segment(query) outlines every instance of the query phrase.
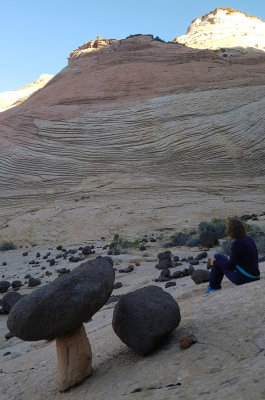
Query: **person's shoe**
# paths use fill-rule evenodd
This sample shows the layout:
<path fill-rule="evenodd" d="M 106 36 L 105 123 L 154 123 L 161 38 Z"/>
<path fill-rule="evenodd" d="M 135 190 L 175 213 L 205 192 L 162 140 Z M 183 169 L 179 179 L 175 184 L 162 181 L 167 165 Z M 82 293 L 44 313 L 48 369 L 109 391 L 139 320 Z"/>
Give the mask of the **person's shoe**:
<path fill-rule="evenodd" d="M 205 295 L 207 295 L 215 292 L 221 290 L 221 288 L 216 289 L 212 289 L 210 286 L 210 284 L 207 288 L 207 289 L 204 294 Z"/>

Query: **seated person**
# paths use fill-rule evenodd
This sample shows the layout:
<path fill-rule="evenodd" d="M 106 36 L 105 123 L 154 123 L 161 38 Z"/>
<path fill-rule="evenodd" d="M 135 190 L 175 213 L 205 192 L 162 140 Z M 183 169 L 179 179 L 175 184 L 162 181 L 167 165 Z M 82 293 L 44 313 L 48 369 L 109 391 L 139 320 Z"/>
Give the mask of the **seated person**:
<path fill-rule="evenodd" d="M 229 237 L 234 240 L 231 247 L 231 253 L 230 258 L 217 253 L 211 260 L 211 268 L 209 284 L 205 294 L 211 293 L 221 289 L 221 284 L 224 274 L 233 284 L 240 285 L 260 279 L 260 273 L 258 265 L 258 253 L 256 245 L 252 238 L 246 235 L 246 230 L 244 225 L 240 220 L 233 218 L 227 221 L 226 232 Z"/>

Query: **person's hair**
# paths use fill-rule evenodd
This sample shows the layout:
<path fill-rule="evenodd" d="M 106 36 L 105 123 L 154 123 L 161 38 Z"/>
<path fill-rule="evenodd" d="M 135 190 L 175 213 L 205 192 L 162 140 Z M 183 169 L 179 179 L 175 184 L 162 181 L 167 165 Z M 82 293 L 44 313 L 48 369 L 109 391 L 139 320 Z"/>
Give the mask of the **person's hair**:
<path fill-rule="evenodd" d="M 246 230 L 245 226 L 240 220 L 235 218 L 230 218 L 232 219 L 229 219 L 226 225 L 226 234 L 232 239 L 237 239 L 246 236 Z"/>

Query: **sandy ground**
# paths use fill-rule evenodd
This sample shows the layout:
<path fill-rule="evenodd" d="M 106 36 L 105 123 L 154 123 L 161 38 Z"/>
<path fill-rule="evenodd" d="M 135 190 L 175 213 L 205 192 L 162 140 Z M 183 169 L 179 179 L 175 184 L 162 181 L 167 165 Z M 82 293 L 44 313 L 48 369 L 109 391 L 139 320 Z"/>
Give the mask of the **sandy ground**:
<path fill-rule="evenodd" d="M 177 286 L 166 289 L 177 301 L 180 307 L 182 318 L 180 325 L 174 332 L 169 341 L 158 351 L 147 357 L 140 357 L 122 343 L 112 330 L 111 322 L 115 302 L 104 306 L 85 327 L 92 347 L 93 357 L 93 375 L 80 385 L 63 394 L 57 392 L 56 383 L 56 370 L 57 366 L 55 341 L 24 342 L 16 338 L 6 341 L 4 336 L 7 332 L 6 323 L 7 315 L 0 315 L 0 399 L 5 400 L 82 399 L 94 400 L 111 399 L 199 399 L 265 399 L 264 376 L 265 349 L 264 322 L 264 279 L 238 288 L 225 280 L 222 291 L 211 296 L 202 296 L 207 284 L 195 285 L 189 276 L 176 280 Z M 157 260 L 156 254 L 162 249 L 155 242 L 144 252 L 135 250 L 128 254 L 113 256 L 114 264 L 117 270 L 137 262 L 141 263 L 130 274 L 116 272 L 116 282 L 123 282 L 121 289 L 114 290 L 113 294 L 123 294 L 149 284 L 156 284 L 164 288 L 166 283 L 153 283 L 160 273 L 155 267 Z M 38 250 L 43 256 L 50 248 L 37 246 L 26 249 L 24 248 L 0 253 L 0 266 L 4 260 L 8 264 L 1 268 L 1 275 L 7 280 L 20 279 L 24 282 L 25 273 L 30 273 L 36 277 L 41 276 L 45 270 L 41 270 L 41 266 L 47 266 L 47 262 L 41 259 L 39 267 L 29 267 L 27 262 L 34 258 Z M 193 333 L 199 342 L 186 350 L 180 350 L 179 342 L 182 337 Z M 57 266 L 46 268 L 54 273 L 50 278 L 42 278 L 43 284 L 56 277 L 55 269 L 64 266 L 73 268 L 78 265 L 60 259 Z M 199 248 L 172 248 L 172 253 L 180 256 L 195 255 L 199 252 Z M 101 250 L 105 241 L 99 241 L 95 243 L 96 255 L 86 257 L 90 259 L 99 254 L 105 254 L 108 250 Z M 24 285 L 19 293 L 29 293 L 33 290 Z M 28 257 L 23 257 L 22 253 L 26 250 L 30 251 Z M 79 247 L 76 243 L 64 247 L 68 248 Z M 52 254 L 57 254 L 58 250 L 50 250 Z M 206 268 L 206 264 L 202 264 L 196 267 Z M 211 249 L 209 256 L 218 250 Z M 265 262 L 260 269 L 265 271 Z"/>

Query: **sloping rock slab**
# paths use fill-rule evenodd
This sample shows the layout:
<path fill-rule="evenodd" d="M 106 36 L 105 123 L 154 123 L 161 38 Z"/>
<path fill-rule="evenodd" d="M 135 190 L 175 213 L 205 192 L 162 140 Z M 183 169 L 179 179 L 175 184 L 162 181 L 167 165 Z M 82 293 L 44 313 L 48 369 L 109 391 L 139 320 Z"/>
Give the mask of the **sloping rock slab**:
<path fill-rule="evenodd" d="M 116 306 L 115 306 L 112 323 L 114 331 L 123 342 L 137 353 L 144 356 L 153 351 L 179 324 L 181 319 L 180 311 L 178 305 L 171 295 L 160 288 L 152 285 L 124 295 Z"/>

